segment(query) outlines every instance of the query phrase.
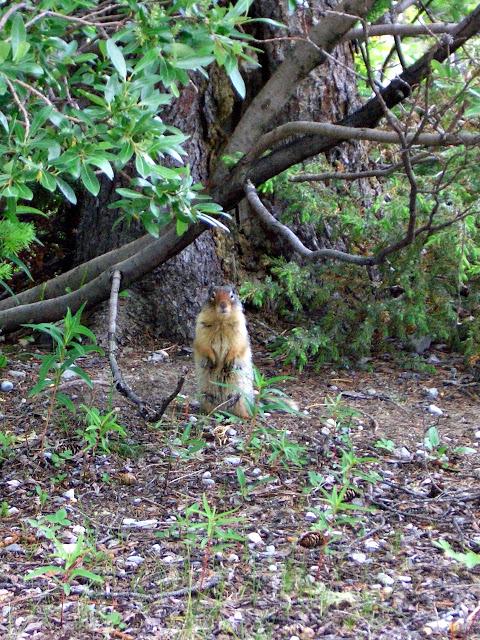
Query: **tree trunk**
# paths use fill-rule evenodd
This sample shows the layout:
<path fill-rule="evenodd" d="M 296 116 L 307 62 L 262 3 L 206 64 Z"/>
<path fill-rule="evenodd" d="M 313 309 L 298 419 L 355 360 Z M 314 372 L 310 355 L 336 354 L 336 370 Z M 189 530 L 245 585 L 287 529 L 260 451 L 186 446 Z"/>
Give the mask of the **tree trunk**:
<path fill-rule="evenodd" d="M 203 292 L 208 285 L 234 279 L 240 270 L 232 267 L 232 255 L 235 250 L 233 238 L 222 238 L 215 244 L 214 232 L 204 234 L 180 254 L 133 286 L 128 299 L 122 302 L 119 311 L 119 339 L 125 341 L 141 335 L 147 330 L 155 337 L 159 335 L 182 341 L 192 339 L 195 317 L 204 298 Z M 164 121 L 176 126 L 189 136 L 185 148 L 194 178 L 207 185 L 221 151 L 249 102 L 285 58 L 296 41 L 277 40 L 266 44 L 263 53 L 259 54 L 260 68 L 243 68 L 242 72 L 247 86 L 247 97 L 244 103 L 239 100 L 226 76 L 214 67 L 207 82 L 196 74 L 187 87 L 182 88 L 180 96 L 162 116 Z M 295 94 L 279 118 L 272 122 L 272 126 L 288 120 L 308 119 L 333 121 L 355 109 L 358 103 L 354 75 L 348 70 L 353 62 L 349 48 L 347 44 L 336 48 L 335 55 L 341 65 L 328 60 L 297 87 Z M 122 223 L 111 229 L 118 212 L 107 207 L 115 198 L 115 185 L 104 179 L 99 197 L 85 196 L 81 203 L 75 260 L 80 263 L 135 238 L 143 232 L 140 228 Z M 256 17 L 269 17 L 289 25 L 289 35 L 301 36 L 329 4 L 325 0 L 315 3 L 315 9 L 288 14 L 286 1 L 262 0 L 254 3 L 253 12 Z M 349 168 L 357 168 L 361 160 L 361 145 L 353 155 L 350 146 L 348 154 L 340 147 L 332 159 L 340 161 Z M 260 39 L 286 35 L 262 23 L 254 26 L 254 36 Z M 101 336 L 106 334 L 106 307 L 102 306 L 92 320 L 93 327 Z M 250 234 L 243 247 L 258 246 L 261 229 L 256 224 L 245 226 L 244 233 Z M 246 258 L 253 266 L 256 257 L 247 253 Z"/>

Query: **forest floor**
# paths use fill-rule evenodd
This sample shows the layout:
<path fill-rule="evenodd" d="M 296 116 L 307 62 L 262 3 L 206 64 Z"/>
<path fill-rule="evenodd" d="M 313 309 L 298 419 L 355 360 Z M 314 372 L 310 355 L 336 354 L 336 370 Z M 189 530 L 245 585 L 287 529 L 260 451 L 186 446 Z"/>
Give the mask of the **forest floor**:
<path fill-rule="evenodd" d="M 144 639 L 297 639 L 480 637 L 480 573 L 474 565 L 480 560 L 480 407 L 479 388 L 463 370 L 460 358 L 439 349 L 417 359 L 402 353 L 365 362 L 360 370 L 325 367 L 317 373 L 308 370 L 279 385 L 299 402 L 300 414 L 260 413 L 251 423 L 190 415 L 187 405 L 170 408 L 160 423 L 147 425 L 113 388 L 106 358 L 92 355 L 81 363 L 94 382 L 92 391 L 78 377 L 62 381 L 62 391 L 71 395 L 75 403 L 98 407 L 102 414 L 114 410 L 101 432 L 85 425 L 84 414 L 55 410 L 47 426 L 47 442 L 42 455 L 38 442 L 48 416 L 49 396 L 27 397 L 37 377 L 38 364 L 27 355 L 34 347 L 17 345 L 8 351 L 9 362 L 0 377 L 13 383 L 13 390 L 0 394 L 0 638 L 83 639 L 89 638 Z M 186 400 L 193 397 L 193 369 L 190 350 L 166 345 L 167 360 L 158 352 L 125 349 L 119 358 L 127 380 L 139 394 L 155 399 L 170 391 L 185 364 L 191 369 L 183 392 Z M 266 377 L 287 373 L 262 349 L 255 349 L 257 365 Z M 115 433 L 114 421 L 125 427 L 126 435 Z M 436 545 L 442 540 L 451 545 L 447 552 Z"/>

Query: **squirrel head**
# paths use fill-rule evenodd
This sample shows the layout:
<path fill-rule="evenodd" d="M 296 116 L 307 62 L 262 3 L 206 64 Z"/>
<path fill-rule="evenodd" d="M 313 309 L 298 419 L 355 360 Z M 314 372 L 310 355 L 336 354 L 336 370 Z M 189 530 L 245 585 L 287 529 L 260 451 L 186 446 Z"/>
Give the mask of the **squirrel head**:
<path fill-rule="evenodd" d="M 207 305 L 214 309 L 218 315 L 226 317 L 230 316 L 232 312 L 241 308 L 240 300 L 232 286 L 213 286 L 210 290 Z"/>

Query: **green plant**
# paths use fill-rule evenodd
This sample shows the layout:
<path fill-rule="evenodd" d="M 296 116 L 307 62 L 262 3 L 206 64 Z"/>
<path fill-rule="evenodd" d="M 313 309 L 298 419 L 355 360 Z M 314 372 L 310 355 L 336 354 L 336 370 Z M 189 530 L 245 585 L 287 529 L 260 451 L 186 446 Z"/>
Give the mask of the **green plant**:
<path fill-rule="evenodd" d="M 85 443 L 84 451 L 95 455 L 98 450 L 104 453 L 111 453 L 111 446 L 110 437 L 114 434 L 121 439 L 125 438 L 127 434 L 125 428 L 116 422 L 116 412 L 113 410 L 103 414 L 95 407 L 90 407 L 82 404 L 81 408 L 85 415 L 85 428 L 77 430 L 77 433 Z"/>
<path fill-rule="evenodd" d="M 262 484 L 267 483 L 272 480 L 270 476 L 263 478 L 254 482 L 249 482 L 244 470 L 242 467 L 237 467 L 236 472 L 237 483 L 238 483 L 240 494 L 243 500 L 247 500 L 251 494 L 255 491 L 256 488 Z"/>
<path fill-rule="evenodd" d="M 10 505 L 9 505 L 7 501 L 3 500 L 2 500 L 0 504 L 0 518 L 6 518 L 9 514 Z"/>
<path fill-rule="evenodd" d="M 37 495 L 39 500 L 40 506 L 40 510 L 44 510 L 43 509 L 49 498 L 49 494 L 40 487 L 40 485 L 36 485 L 35 488 L 35 492 Z"/>
<path fill-rule="evenodd" d="M 479 565 L 480 565 L 480 554 L 470 550 L 465 553 L 461 552 L 457 552 L 453 550 L 449 542 L 443 539 L 434 542 L 435 546 L 436 546 L 444 551 L 446 556 L 464 564 L 468 569 L 472 569 Z"/>
<path fill-rule="evenodd" d="M 6 355 L 0 352 L 0 369 L 2 369 L 6 367 L 8 363 L 8 359 L 7 359 Z"/>
<path fill-rule="evenodd" d="M 46 575 L 53 579 L 62 590 L 62 623 L 63 621 L 63 609 L 64 597 L 70 594 L 72 582 L 79 577 L 94 583 L 102 583 L 104 578 L 84 567 L 95 551 L 86 540 L 84 534 L 80 534 L 75 543 L 66 544 L 61 542 L 59 538 L 59 533 L 62 528 L 70 526 L 71 522 L 67 519 L 67 513 L 65 509 L 61 509 L 53 514 L 42 516 L 37 519 L 28 519 L 28 523 L 42 534 L 53 546 L 51 557 L 55 559 L 56 564 L 41 566 L 25 574 L 25 580 L 32 580 Z"/>
<path fill-rule="evenodd" d="M 11 434 L 4 431 L 0 431 L 0 463 L 7 459 L 11 457 L 13 453 L 13 445 L 15 441 L 15 437 Z"/>
<path fill-rule="evenodd" d="M 286 431 L 282 431 L 272 427 L 262 427 L 252 431 L 251 437 L 247 439 L 242 446 L 244 450 L 251 450 L 260 454 L 264 452 L 268 452 L 267 461 L 270 464 L 281 464 L 286 468 L 291 466 L 302 467 L 307 464 L 306 451 L 306 447 L 291 439 L 291 435 Z"/>
<path fill-rule="evenodd" d="M 191 432 L 195 426 L 190 422 L 188 422 L 179 436 L 174 438 L 171 446 L 176 455 L 182 459 L 187 460 L 193 457 L 206 447 L 206 441 Z"/>
<path fill-rule="evenodd" d="M 394 451 L 395 447 L 395 442 L 389 439 L 383 438 L 377 440 L 374 444 L 375 448 L 382 449 L 389 452 L 390 453 Z"/>
<path fill-rule="evenodd" d="M 72 371 L 85 381 L 89 387 L 94 386 L 87 372 L 78 365 L 77 360 L 93 352 L 102 353 L 101 349 L 96 344 L 96 338 L 92 331 L 80 323 L 84 304 L 80 309 L 73 315 L 69 309 L 61 323 L 26 324 L 25 326 L 48 335 L 53 340 L 54 348 L 53 353 L 40 356 L 41 364 L 38 375 L 38 381 L 30 391 L 28 395 L 33 396 L 49 389 L 50 397 L 43 433 L 41 437 L 41 448 L 43 449 L 45 439 L 55 404 L 62 405 L 74 412 L 74 406 L 70 398 L 59 390 L 63 374 L 68 370 Z M 85 338 L 91 341 L 83 344 Z"/>

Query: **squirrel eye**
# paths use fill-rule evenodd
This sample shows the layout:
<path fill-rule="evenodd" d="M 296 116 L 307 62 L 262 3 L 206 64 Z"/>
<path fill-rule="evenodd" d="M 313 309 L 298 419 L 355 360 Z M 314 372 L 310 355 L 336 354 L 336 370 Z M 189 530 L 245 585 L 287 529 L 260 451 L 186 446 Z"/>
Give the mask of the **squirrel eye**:
<path fill-rule="evenodd" d="M 230 298 L 233 300 L 235 297 L 235 295 L 233 291 L 231 291 L 230 294 Z"/>

